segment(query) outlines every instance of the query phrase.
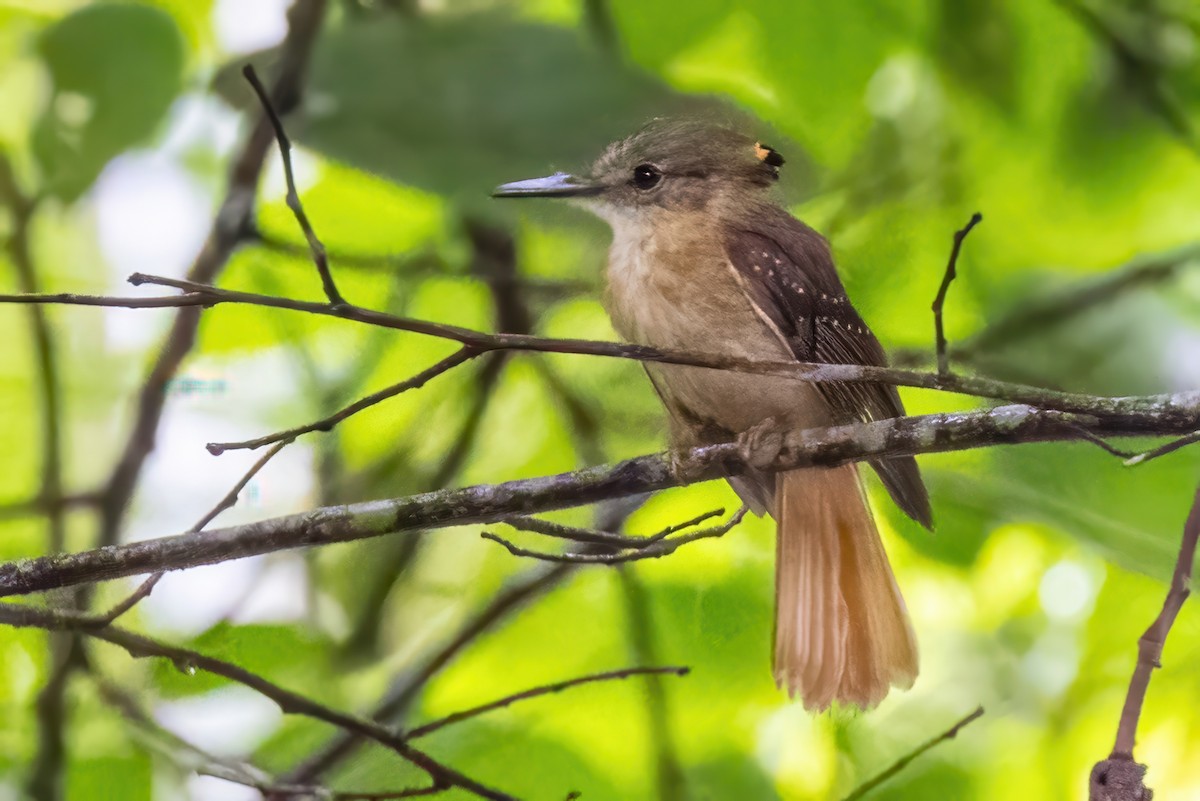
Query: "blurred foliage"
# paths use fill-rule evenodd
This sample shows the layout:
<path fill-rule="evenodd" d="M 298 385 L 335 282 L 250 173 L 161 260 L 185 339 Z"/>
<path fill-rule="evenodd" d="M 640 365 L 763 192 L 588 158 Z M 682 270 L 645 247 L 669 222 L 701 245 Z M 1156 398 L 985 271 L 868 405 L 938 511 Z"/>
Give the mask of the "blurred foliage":
<path fill-rule="evenodd" d="M 117 4 L 87 6 L 63 18 L 45 31 L 39 44 L 39 51 L 54 85 L 45 110 L 33 132 L 33 146 L 43 173 L 45 190 L 71 201 L 87 188 L 111 158 L 147 137 L 156 127 L 181 88 L 182 46 L 177 28 L 167 14 L 145 6 Z"/>
<path fill-rule="evenodd" d="M 1029 383 L 1111 395 L 1193 389 L 1200 383 L 1200 215 L 1200 12 L 1192 0 L 848 0 L 844 2 L 583 0 L 336 1 L 316 50 L 306 105 L 288 115 L 305 202 L 348 298 L 393 312 L 490 330 L 502 324 L 501 285 L 465 232 L 483 221 L 515 237 L 520 298 L 536 334 L 612 338 L 599 298 L 607 234 L 598 222 L 555 204 L 492 204 L 485 196 L 495 183 L 584 165 L 605 143 L 653 116 L 703 110 L 760 130 L 789 158 L 781 188 L 794 211 L 831 238 L 851 296 L 889 349 L 927 360 L 933 334 L 928 312 L 954 232 L 978 208 L 986 220 L 969 238 L 947 309 L 950 340 L 960 343 L 1036 299 L 1073 291 L 1133 260 L 1164 254 L 1174 266 L 1106 301 L 963 357 L 960 368 Z M 657 662 L 691 665 L 691 676 L 662 681 L 673 748 L 653 740 L 648 686 L 640 679 L 585 687 L 512 707 L 437 733 L 425 746 L 461 770 L 525 798 L 560 798 L 577 789 L 585 800 L 657 798 L 661 761 L 679 761 L 678 799 L 836 799 L 981 702 L 988 715 L 873 794 L 874 799 L 1084 798 L 1088 768 L 1108 752 L 1139 634 L 1156 611 L 1200 465 L 1194 449 L 1130 470 L 1089 444 L 1013 448 L 922 457 L 939 527 L 932 536 L 901 519 L 880 491 L 873 493 L 922 644 L 922 678 L 873 713 L 808 716 L 774 689 L 768 673 L 773 542 L 765 520 L 626 571 L 642 588 Z M 0 0 L 0 143 L 28 192 L 44 197 L 32 231 L 39 272 L 49 291 L 108 290 L 131 271 L 112 244 L 105 190 L 134 159 L 169 169 L 215 208 L 232 145 L 220 135 L 234 109 L 253 108 L 235 68 L 251 57 L 269 74 L 274 52 L 227 53 L 215 19 L 229 3 Z M 262 579 L 201 579 L 182 597 L 167 582 L 128 622 L 238 663 L 344 709 L 368 710 L 395 677 L 404 675 L 531 566 L 482 541 L 474 526 L 308 553 L 281 591 L 278 562 L 263 563 Z M 299 475 L 272 464 L 228 520 L 241 521 L 326 504 L 542 474 L 661 448 L 661 412 L 637 365 L 611 360 L 520 355 L 491 372 L 477 363 L 304 442 Z M 242 468 L 200 461 L 202 442 L 304 422 L 425 366 L 448 351 L 442 342 L 261 309 L 220 308 L 207 312 L 189 372 L 228 376 L 227 396 L 174 398 L 131 527 L 148 536 L 186 529 Z M 575 572 L 466 649 L 420 695 L 407 722 L 429 719 L 536 684 L 640 661 L 619 574 L 594 568 Z M 165 314 L 52 308 L 65 385 L 68 487 L 87 491 L 106 479 L 132 413 L 129 400 L 169 318 Z M 83 677 L 71 685 L 68 798 L 234 798 L 232 785 L 202 785 L 134 732 Z M 1200 798 L 1199 612 L 1185 608 L 1151 687 L 1138 749 L 1162 798 Z M 1 508 L 37 493 L 39 403 L 25 309 L 0 308 Z M 51 669 L 43 635 L 0 630 L 0 798 L 17 797 L 36 748 L 34 698 Z M 260 242 L 240 248 L 221 277 L 227 286 L 312 298 L 320 291 L 271 164 L 261 193 Z M 228 683 L 96 646 L 91 667 L 136 693 L 148 707 L 216 698 Z M 326 741 L 328 726 L 284 717 L 245 746 L 261 767 L 284 772 Z M 648 532 L 735 500 L 722 484 L 663 493 L 632 515 L 629 529 Z M 386 752 L 369 747 L 341 766 L 330 780 L 347 789 L 394 789 L 421 778 Z M 0 557 L 40 554 L 45 530 L 37 517 L 0 514 Z M 905 400 L 913 413 L 976 407 L 975 400 L 910 390 Z M 181 237 L 163 196 L 132 238 Z M 71 547 L 87 547 L 95 522 L 85 511 L 71 516 Z M 168 599 L 211 612 L 197 631 Z M 16 287 L 7 254 L 0 257 L 0 292 Z M 302 608 L 252 604 L 272 592 Z M 119 597 L 125 585 L 102 587 L 97 603 Z M 184 477 L 202 469 L 219 475 L 214 484 Z M 588 509 L 556 516 L 584 525 Z"/>

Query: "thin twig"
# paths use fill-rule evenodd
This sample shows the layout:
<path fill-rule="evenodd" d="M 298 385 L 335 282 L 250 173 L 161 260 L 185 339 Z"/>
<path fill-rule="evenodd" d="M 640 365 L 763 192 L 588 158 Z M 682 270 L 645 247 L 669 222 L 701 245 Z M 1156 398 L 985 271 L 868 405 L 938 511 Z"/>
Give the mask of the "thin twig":
<path fill-rule="evenodd" d="M 275 455 L 276 455 L 293 440 L 283 440 L 278 443 L 251 466 L 228 493 L 211 509 L 194 524 L 189 532 L 195 534 L 202 530 L 221 513 L 235 505 L 241 492 Z M 109 625 L 151 594 L 157 584 L 166 573 L 160 571 L 152 574 L 146 579 L 127 597 L 113 606 L 105 613 L 92 618 L 95 626 L 100 627 Z"/>
<path fill-rule="evenodd" d="M 101 546 L 116 544 L 142 468 L 153 448 L 167 397 L 166 389 L 196 344 L 200 318 L 199 305 L 189 298 L 181 307 L 164 342 L 156 350 L 158 356 L 139 393 L 135 418 L 122 452 L 105 486 L 98 542 Z M 271 124 L 265 115 L 261 115 L 231 165 L 227 188 L 204 245 L 188 271 L 187 279 L 200 284 L 214 283 L 241 241 L 243 230 L 253 221 L 256 191 L 266 156 L 273 141 Z M 314 44 L 324 19 L 328 0 L 297 0 L 288 11 L 288 32 L 280 48 L 276 63 L 278 71 L 271 95 L 277 104 L 294 103 L 300 98 Z"/>
<path fill-rule="evenodd" d="M 478 356 L 480 352 L 470 347 L 464 347 L 407 379 L 363 398 L 345 407 L 332 415 L 312 423 L 250 440 L 239 442 L 208 443 L 206 449 L 215 456 L 231 450 L 247 449 L 252 450 L 269 444 L 292 441 L 299 436 L 315 431 L 328 431 L 344 420 L 365 409 L 410 390 L 419 388 L 432 379 Z"/>
<path fill-rule="evenodd" d="M 313 228 L 305 212 L 296 187 L 291 154 L 292 147 L 281 120 L 272 103 L 268 92 L 260 81 L 252 65 L 246 64 L 241 72 L 253 89 L 273 129 L 281 155 L 287 189 L 286 201 L 305 236 L 314 263 L 321 279 L 324 292 L 330 303 L 336 306 L 346 303 L 337 288 L 329 267 L 326 249 Z"/>
<path fill-rule="evenodd" d="M 1128 460 L 1133 458 L 1137 455 L 1133 452 L 1116 447 L 1103 438 L 1094 434 L 1085 427 L 1079 425 L 1074 423 L 1066 423 L 1067 427 L 1076 432 L 1081 440 L 1092 443 L 1107 453 L 1111 455 L 1126 461 L 1126 464 L 1129 464 Z"/>
<path fill-rule="evenodd" d="M 220 302 L 205 293 L 187 293 L 179 295 L 144 297 L 120 297 L 89 295 L 74 293 L 0 293 L 0 304 L 23 304 L 82 306 L 92 307 L 137 309 L 150 308 L 184 308 L 196 306 L 212 306 Z"/>
<path fill-rule="evenodd" d="M 636 549 L 614 553 L 575 552 L 555 553 L 536 551 L 520 547 L 509 541 L 490 532 L 480 532 L 482 538 L 499 543 L 515 556 L 532 558 L 544 561 L 577 564 L 593 564 L 616 565 L 648 559 L 656 559 L 671 554 L 684 545 L 702 539 L 721 537 L 739 523 L 749 510 L 744 506 L 725 523 L 669 539 L 661 538 L 645 546 L 639 542 Z"/>
<path fill-rule="evenodd" d="M 843 801 L 857 801 L 905 769 L 910 763 L 930 750 L 944 742 L 956 737 L 961 730 L 984 714 L 984 708 L 980 706 L 940 735 L 924 743 L 911 752 L 900 759 L 881 773 L 861 785 L 844 798 Z"/>
<path fill-rule="evenodd" d="M 1126 466 L 1137 466 L 1166 455 L 1200 441 L 1200 430 L 1175 439 L 1153 449 L 1137 454 L 1127 454 L 1125 462 Z"/>
<path fill-rule="evenodd" d="M 370 714 L 371 719 L 381 723 L 402 718 L 428 682 L 472 644 L 527 605 L 561 584 L 576 568 L 571 565 L 540 565 L 507 584 L 463 623 L 459 630 L 443 643 L 398 676 Z M 326 743 L 284 776 L 287 781 L 300 783 L 313 782 L 353 754 L 364 738 L 355 732 L 340 730 Z"/>
<path fill-rule="evenodd" d="M 706 512 L 687 521 L 667 527 L 652 536 L 633 536 L 561 524 L 530 516 L 519 515 L 506 518 L 501 522 L 518 529 L 582 543 L 612 546 L 624 549 L 641 549 L 656 543 L 677 532 L 691 528 L 705 521 L 723 515 L 726 509 L 721 508 Z"/>
<path fill-rule="evenodd" d="M 449 788 L 438 785 L 393 791 L 373 792 L 340 791 L 321 786 L 277 783 L 253 765 L 223 759 L 162 727 L 144 710 L 133 696 L 117 685 L 101 677 L 93 675 L 100 697 L 119 712 L 142 736 L 149 747 L 170 759 L 180 771 L 212 777 L 282 797 L 304 796 L 325 801 L 379 801 L 435 795 Z M 189 758 L 185 761 L 180 752 L 186 753 Z"/>
<path fill-rule="evenodd" d="M 938 376 L 946 376 L 950 374 L 948 357 L 946 351 L 947 342 L 944 334 L 943 319 L 943 309 L 949 287 L 952 282 L 957 276 L 956 267 L 963 241 L 973 228 L 982 220 L 982 215 L 976 211 L 966 225 L 955 233 L 951 252 L 942 281 L 931 307 L 934 317 Z"/>
<path fill-rule="evenodd" d="M 1081 439 L 1090 442 L 1110 454 L 1123 460 L 1124 465 L 1128 467 L 1136 467 L 1150 461 L 1177 451 L 1189 445 L 1200 442 L 1200 430 L 1171 440 L 1164 444 L 1142 452 L 1135 452 L 1119 448 L 1114 446 L 1102 437 L 1093 434 L 1085 428 L 1073 423 L 1067 423 L 1069 427 L 1076 431 Z"/>
<path fill-rule="evenodd" d="M 189 281 L 135 273 L 128 279 L 135 284 L 150 283 L 208 295 L 213 304 L 227 303 L 259 306 L 334 317 L 350 321 L 450 340 L 486 352 L 507 350 L 586 355 L 721 369 L 758 375 L 770 375 L 811 382 L 879 383 L 928 389 L 1028 404 L 1046 409 L 1085 412 L 1094 407 L 1095 396 L 1060 391 L 979 377 L 868 365 L 765 361 L 710 354 L 652 348 L 647 346 L 591 340 L 561 339 L 515 334 L 490 334 L 458 326 L 401 317 L 351 305 L 336 307 L 332 305 L 214 287 Z M 41 297 L 18 296 L 17 302 L 51 302 Z"/>
<path fill-rule="evenodd" d="M 114 626 L 96 629 L 88 616 L 9 603 L 0 603 L 0 622 L 15 627 L 32 627 L 52 631 L 73 631 L 116 645 L 136 658 L 151 657 L 165 658 L 183 670 L 199 669 L 225 678 L 254 690 L 277 704 L 282 712 L 312 718 L 349 731 L 377 742 L 427 773 L 435 783 L 456 787 L 491 801 L 515 801 L 512 796 L 484 785 L 445 765 L 407 743 L 404 738 L 386 727 L 372 721 L 328 707 L 308 697 L 286 689 L 238 665 L 188 649 L 172 645 Z"/>
<path fill-rule="evenodd" d="M 668 674 L 683 676 L 689 674 L 690 668 L 679 666 L 666 667 L 636 667 L 598 673 L 528 689 L 482 705 L 454 713 L 406 731 L 407 738 L 414 739 L 428 735 L 447 726 L 526 700 L 563 691 L 569 688 L 592 683 L 620 680 L 635 676 Z"/>

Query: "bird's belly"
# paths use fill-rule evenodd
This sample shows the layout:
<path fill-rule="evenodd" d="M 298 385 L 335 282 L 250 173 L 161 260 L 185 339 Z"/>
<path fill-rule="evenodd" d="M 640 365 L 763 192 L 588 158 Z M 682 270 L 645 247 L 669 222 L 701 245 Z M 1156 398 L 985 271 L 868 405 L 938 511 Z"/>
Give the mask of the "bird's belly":
<path fill-rule="evenodd" d="M 689 280 L 665 284 L 647 281 L 621 298 L 614 291 L 612 312 L 620 333 L 631 341 L 664 349 L 729 356 L 749 360 L 795 362 L 792 352 L 758 315 L 736 285 L 706 286 L 697 275 Z M 790 430 L 831 424 L 826 403 L 812 383 L 776 376 L 765 376 L 742 372 L 666 364 L 646 364 L 647 370 L 672 417 L 672 435 L 678 446 L 729 440 L 730 436 L 748 430 L 769 417 Z M 725 276 L 717 274 L 712 280 L 719 282 Z"/>
<path fill-rule="evenodd" d="M 726 441 L 733 435 L 746 431 L 769 418 L 782 428 L 791 430 L 830 425 L 832 421 L 824 400 L 811 384 L 793 379 L 674 365 L 649 365 L 648 370 L 673 418 L 674 439 L 681 445 Z"/>

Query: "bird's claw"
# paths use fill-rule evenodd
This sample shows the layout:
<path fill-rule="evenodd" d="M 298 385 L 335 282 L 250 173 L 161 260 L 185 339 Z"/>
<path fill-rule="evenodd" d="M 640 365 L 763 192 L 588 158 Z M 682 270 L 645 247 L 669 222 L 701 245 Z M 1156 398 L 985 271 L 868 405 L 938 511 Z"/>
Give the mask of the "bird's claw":
<path fill-rule="evenodd" d="M 775 418 L 769 417 L 738 435 L 736 441 L 740 457 L 748 466 L 761 470 L 769 469 L 777 460 L 784 446 L 784 433 Z"/>

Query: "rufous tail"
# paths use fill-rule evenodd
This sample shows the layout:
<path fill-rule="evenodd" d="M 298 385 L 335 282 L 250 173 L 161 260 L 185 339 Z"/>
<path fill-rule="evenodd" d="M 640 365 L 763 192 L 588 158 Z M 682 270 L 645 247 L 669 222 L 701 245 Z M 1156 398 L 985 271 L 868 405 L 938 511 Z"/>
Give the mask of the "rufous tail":
<path fill-rule="evenodd" d="M 854 464 L 830 468 L 808 468 L 776 474 L 775 517 L 777 524 L 776 599 L 774 666 L 775 681 L 792 696 L 799 695 L 807 709 L 820 712 L 835 702 L 867 709 L 878 704 L 893 686 L 910 688 L 918 672 L 917 649 L 913 630 Z"/>

